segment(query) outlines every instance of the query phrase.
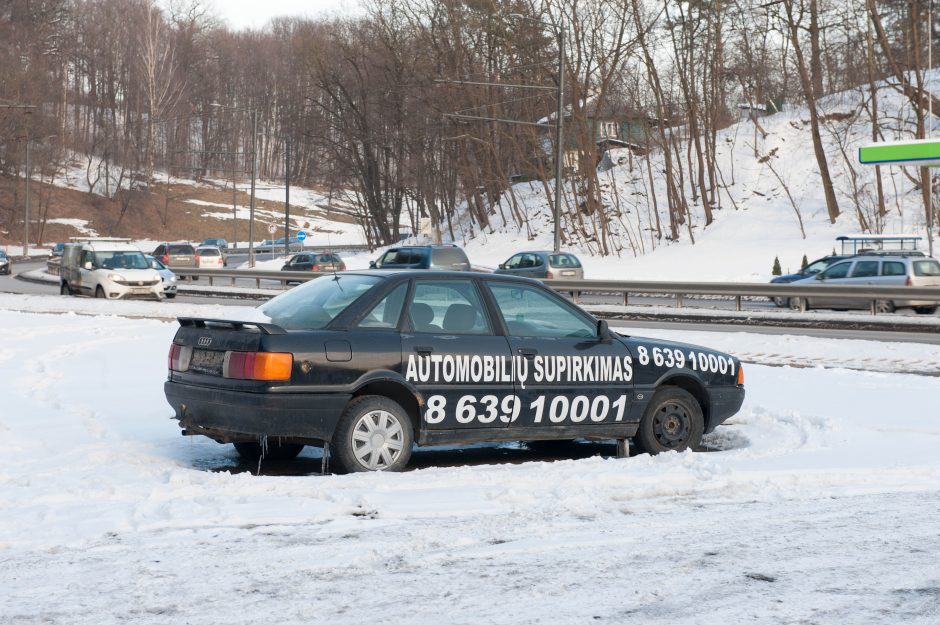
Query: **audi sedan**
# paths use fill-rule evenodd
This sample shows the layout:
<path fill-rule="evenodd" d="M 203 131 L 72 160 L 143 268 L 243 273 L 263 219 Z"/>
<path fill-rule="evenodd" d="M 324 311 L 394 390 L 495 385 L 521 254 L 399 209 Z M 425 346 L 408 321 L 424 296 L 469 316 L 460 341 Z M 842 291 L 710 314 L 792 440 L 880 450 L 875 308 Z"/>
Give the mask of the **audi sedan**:
<path fill-rule="evenodd" d="M 359 271 L 323 276 L 282 294 L 259 307 L 248 319 L 183 318 L 170 348 L 165 395 L 185 435 L 202 435 L 234 446 L 243 457 L 295 457 L 306 444 L 327 445 L 334 464 L 342 473 L 406 468 L 414 445 L 457 445 L 488 441 L 531 441 L 581 438 L 631 440 L 643 452 L 685 451 L 739 410 L 744 397 L 743 370 L 737 357 L 693 345 L 621 335 L 536 280 L 505 275 L 412 271 Z"/>

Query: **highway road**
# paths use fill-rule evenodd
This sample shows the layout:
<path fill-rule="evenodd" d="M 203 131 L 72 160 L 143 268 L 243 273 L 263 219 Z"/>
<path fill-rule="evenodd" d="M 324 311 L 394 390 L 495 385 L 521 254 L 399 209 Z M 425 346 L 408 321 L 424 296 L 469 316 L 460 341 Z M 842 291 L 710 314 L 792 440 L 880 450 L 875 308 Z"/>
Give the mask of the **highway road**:
<path fill-rule="evenodd" d="M 725 325 L 710 323 L 706 320 L 689 322 L 637 320 L 610 320 L 612 328 L 646 328 L 720 332 L 746 332 L 773 335 L 798 335 L 834 338 L 872 340 L 887 342 L 907 342 L 931 344 L 940 344 L 940 334 L 925 332 L 907 332 L 803 327 L 785 327 L 754 325 Z M 13 276 L 0 276 L 0 292 L 31 294 L 55 294 L 58 290 L 55 285 L 37 283 L 16 279 L 15 274 L 45 267 L 45 261 L 16 262 Z M 174 300 L 167 301 L 168 306 L 174 303 L 205 303 L 223 305 L 242 306 L 253 303 L 236 297 L 211 297 L 179 294 Z M 688 300 L 689 305 L 693 303 L 696 308 L 708 308 L 716 310 L 733 310 L 735 304 L 729 300 Z M 674 299 L 666 297 L 630 297 L 631 305 L 674 306 Z M 607 303 L 621 303 L 618 297 L 605 298 L 602 294 L 582 297 L 582 303 L 600 304 Z M 746 302 L 748 309 L 769 310 L 775 308 L 771 302 Z M 254 288 L 256 283 L 253 279 L 237 280 L 239 286 Z M 262 281 L 264 286 L 270 286 L 275 293 L 278 285 L 270 281 Z M 860 319 L 868 319 L 867 313 L 859 312 Z M 909 310 L 893 314 L 912 314 Z"/>

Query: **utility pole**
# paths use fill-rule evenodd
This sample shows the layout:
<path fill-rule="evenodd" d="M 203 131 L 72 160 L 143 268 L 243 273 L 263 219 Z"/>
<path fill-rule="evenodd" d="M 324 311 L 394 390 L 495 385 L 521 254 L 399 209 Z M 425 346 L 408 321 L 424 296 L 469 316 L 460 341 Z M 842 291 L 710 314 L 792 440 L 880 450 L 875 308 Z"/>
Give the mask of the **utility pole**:
<path fill-rule="evenodd" d="M 289 203 L 290 195 L 290 135 L 285 136 L 285 219 L 284 226 L 285 248 L 285 255 L 290 256 L 290 207 Z"/>
<path fill-rule="evenodd" d="M 31 171 L 30 154 L 29 120 L 27 119 L 25 126 L 26 172 L 25 183 L 24 227 L 24 233 L 22 251 L 24 257 L 28 257 L 29 245 L 29 224 L 30 200 L 29 196 Z M 11 109 L 22 110 L 29 116 L 37 107 L 33 105 L 9 104 L 0 104 L 0 109 Z"/>
<path fill-rule="evenodd" d="M 563 109 L 565 58 L 563 26 L 559 22 L 557 34 L 559 58 L 558 56 L 558 70 L 556 125 L 556 162 L 554 208 L 554 240 L 553 251 L 557 254 L 560 250 L 560 234 L 561 200 L 563 189 L 563 160 L 564 156 L 563 135 L 563 125 L 564 113 Z"/>
<path fill-rule="evenodd" d="M 251 180 L 250 203 L 249 226 L 249 254 L 248 259 L 250 268 L 254 268 L 255 264 L 253 232 L 255 209 L 256 178 L 257 174 L 257 110 L 252 109 L 252 157 Z"/>

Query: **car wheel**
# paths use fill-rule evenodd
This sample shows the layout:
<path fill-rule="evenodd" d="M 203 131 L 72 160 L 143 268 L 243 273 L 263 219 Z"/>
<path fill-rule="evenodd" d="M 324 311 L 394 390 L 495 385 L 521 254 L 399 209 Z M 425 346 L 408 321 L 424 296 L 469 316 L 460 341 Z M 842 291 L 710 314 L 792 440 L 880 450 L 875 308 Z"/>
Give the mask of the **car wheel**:
<path fill-rule="evenodd" d="M 690 393 L 677 387 L 665 386 L 656 391 L 640 423 L 634 442 L 640 451 L 649 453 L 654 455 L 666 451 L 681 451 L 699 445 L 704 429 L 704 422 L 702 409 L 698 402 Z"/>
<path fill-rule="evenodd" d="M 60 294 L 63 295 L 71 296 L 72 292 L 67 282 L 62 282 L 60 286 Z"/>
<path fill-rule="evenodd" d="M 106 299 L 106 295 L 102 287 L 100 285 L 96 287 L 95 294 L 95 298 L 102 298 Z"/>
<path fill-rule="evenodd" d="M 166 298 L 168 299 L 172 299 L 176 297 L 177 294 L 175 293 L 171 293 L 173 294 L 166 294 Z"/>
<path fill-rule="evenodd" d="M 410 458 L 413 439 L 411 422 L 405 410 L 397 403 L 385 397 L 373 395 L 365 395 L 352 400 L 347 406 L 337 426 L 331 447 L 337 468 L 344 473 L 372 471 L 399 471 L 405 468 Z"/>
<path fill-rule="evenodd" d="M 804 312 L 810 310 L 810 306 L 808 300 L 800 297 L 789 298 L 789 307 L 794 310 Z"/>
<path fill-rule="evenodd" d="M 896 310 L 895 306 L 893 302 L 889 300 L 877 300 L 875 303 L 876 311 L 877 313 L 886 314 L 892 313 Z"/>
<path fill-rule="evenodd" d="M 789 307 L 790 303 L 790 299 L 785 297 L 773 297 L 772 300 L 776 306 L 781 308 L 785 308 Z"/>
<path fill-rule="evenodd" d="M 917 314 L 930 315 L 934 314 L 938 310 L 938 306 L 923 306 L 919 307 L 915 307 L 914 309 Z"/>
<path fill-rule="evenodd" d="M 276 441 L 268 440 L 264 448 L 259 442 L 246 442 L 234 443 L 234 446 L 240 457 L 247 460 L 254 461 L 259 459 L 280 460 L 289 460 L 295 458 L 304 448 L 304 444 L 284 443 Z"/>

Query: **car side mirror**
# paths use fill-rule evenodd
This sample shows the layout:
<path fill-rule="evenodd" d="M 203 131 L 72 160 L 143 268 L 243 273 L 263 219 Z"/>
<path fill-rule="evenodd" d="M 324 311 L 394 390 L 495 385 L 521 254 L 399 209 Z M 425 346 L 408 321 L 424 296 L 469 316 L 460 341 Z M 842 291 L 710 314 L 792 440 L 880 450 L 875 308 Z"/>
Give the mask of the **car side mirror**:
<path fill-rule="evenodd" d="M 93 263 L 89 261 L 86 261 L 84 264 L 84 269 L 88 270 L 92 270 L 93 268 Z"/>
<path fill-rule="evenodd" d="M 157 261 L 153 261 L 150 263 L 150 267 L 153 269 L 158 269 L 156 262 Z"/>
<path fill-rule="evenodd" d="M 372 260 L 374 261 L 370 261 L 369 266 L 372 269 L 378 268 L 377 267 L 376 261 Z"/>
<path fill-rule="evenodd" d="M 826 278 L 824 274 L 820 273 L 821 274 L 817 274 L 815 278 L 817 280 L 825 280 Z"/>
<path fill-rule="evenodd" d="M 609 341 L 613 339 L 613 334 L 610 329 L 607 320 L 598 320 L 597 327 L 597 334 L 598 338 L 602 341 Z"/>
<path fill-rule="evenodd" d="M 506 269 L 506 264 L 504 263 L 500 263 L 498 266 L 499 269 Z"/>

